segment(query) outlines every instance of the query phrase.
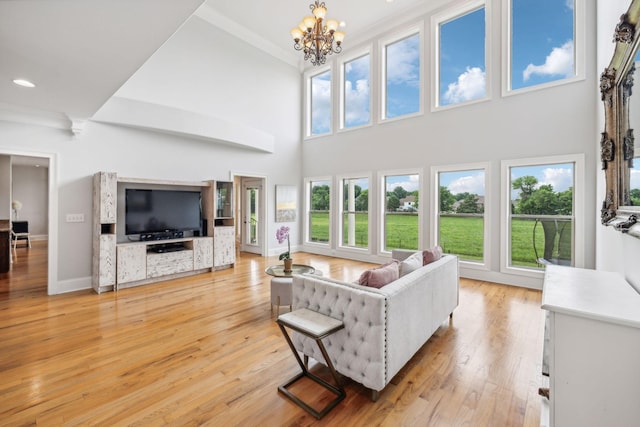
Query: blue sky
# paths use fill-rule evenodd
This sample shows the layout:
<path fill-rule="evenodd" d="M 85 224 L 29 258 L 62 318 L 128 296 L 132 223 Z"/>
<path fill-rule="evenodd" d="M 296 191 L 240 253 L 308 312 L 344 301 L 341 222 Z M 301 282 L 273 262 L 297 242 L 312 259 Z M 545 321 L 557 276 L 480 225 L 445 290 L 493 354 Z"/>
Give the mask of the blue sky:
<path fill-rule="evenodd" d="M 574 0 L 512 0 L 512 60 L 511 83 L 512 89 L 519 89 L 574 76 Z M 486 94 L 485 40 L 485 12 L 483 7 L 441 24 L 441 50 L 439 105 L 445 105 L 480 98 Z M 431 46 L 419 46 L 420 37 L 415 35 L 387 45 L 387 94 L 386 117 L 391 118 L 419 111 L 420 99 L 426 94 L 420 88 L 420 51 L 431 52 Z M 370 75 L 368 56 L 347 66 L 346 96 L 349 103 L 346 121 L 347 127 L 369 123 Z M 312 115 L 312 134 L 329 133 L 331 113 L 330 74 L 324 74 L 322 78 L 315 78 L 312 87 L 313 110 Z M 426 72 L 426 87 L 431 76 Z"/>
<path fill-rule="evenodd" d="M 441 172 L 439 176 L 439 185 L 447 187 L 453 194 L 457 194 L 466 192 L 483 196 L 485 193 L 484 182 L 485 184 L 485 177 L 484 170 L 469 170 L 465 171 Z"/>

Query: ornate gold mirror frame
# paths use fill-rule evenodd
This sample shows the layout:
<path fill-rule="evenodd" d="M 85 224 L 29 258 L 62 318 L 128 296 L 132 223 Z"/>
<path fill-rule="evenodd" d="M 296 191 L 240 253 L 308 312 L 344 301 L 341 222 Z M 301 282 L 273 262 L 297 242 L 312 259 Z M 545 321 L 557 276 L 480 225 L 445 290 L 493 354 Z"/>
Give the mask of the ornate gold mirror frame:
<path fill-rule="evenodd" d="M 640 206 L 631 206 L 630 189 L 630 170 L 633 166 L 633 160 L 636 155 L 634 149 L 634 136 L 629 117 L 629 105 L 632 92 L 636 53 L 640 38 L 638 22 L 640 18 L 640 0 L 632 0 L 629 10 L 622 15 L 614 33 L 615 50 L 611 62 L 601 75 L 600 88 L 605 114 L 605 128 L 600 143 L 602 168 L 605 172 L 606 188 L 605 199 L 602 203 L 601 214 L 601 224 L 612 226 L 617 230 L 640 238 L 640 223 L 636 224 L 640 216 Z"/>

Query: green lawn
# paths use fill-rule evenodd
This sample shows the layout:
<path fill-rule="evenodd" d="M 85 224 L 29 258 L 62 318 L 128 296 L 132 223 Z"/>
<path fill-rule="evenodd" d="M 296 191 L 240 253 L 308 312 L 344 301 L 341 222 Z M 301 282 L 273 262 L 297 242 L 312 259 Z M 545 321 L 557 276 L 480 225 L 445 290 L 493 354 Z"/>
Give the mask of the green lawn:
<path fill-rule="evenodd" d="M 440 220 L 440 243 L 445 253 L 454 253 L 464 260 L 475 261 L 483 261 L 483 218 L 477 217 L 442 216 Z M 418 249 L 418 214 L 387 214 L 386 221 L 387 238 L 385 247 L 388 251 L 393 248 Z M 512 222 L 512 266 L 539 267 L 536 261 L 536 254 L 533 243 L 535 220 L 514 218 Z M 312 214 L 312 224 L 311 231 L 312 241 L 321 242 L 329 242 L 329 213 L 317 212 Z M 367 248 L 368 244 L 368 214 L 355 214 L 355 247 Z M 544 249 L 544 232 L 539 222 L 535 232 L 536 246 L 538 257 L 542 257 Z M 553 255 L 571 259 L 571 247 L 560 241 L 560 254 Z M 567 223 L 563 231 L 563 236 L 570 238 L 571 234 L 571 224 Z M 345 224 L 343 245 L 347 245 L 347 229 Z"/>

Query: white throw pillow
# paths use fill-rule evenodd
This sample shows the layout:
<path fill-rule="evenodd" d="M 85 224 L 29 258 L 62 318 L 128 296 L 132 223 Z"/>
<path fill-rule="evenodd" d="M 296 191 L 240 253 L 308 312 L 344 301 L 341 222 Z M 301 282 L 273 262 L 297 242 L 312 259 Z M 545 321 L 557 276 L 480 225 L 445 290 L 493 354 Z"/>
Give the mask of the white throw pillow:
<path fill-rule="evenodd" d="M 402 277 L 407 274 L 412 272 L 423 266 L 423 256 L 422 252 L 417 252 L 412 255 L 408 257 L 400 263 L 399 270 L 399 276 Z"/>

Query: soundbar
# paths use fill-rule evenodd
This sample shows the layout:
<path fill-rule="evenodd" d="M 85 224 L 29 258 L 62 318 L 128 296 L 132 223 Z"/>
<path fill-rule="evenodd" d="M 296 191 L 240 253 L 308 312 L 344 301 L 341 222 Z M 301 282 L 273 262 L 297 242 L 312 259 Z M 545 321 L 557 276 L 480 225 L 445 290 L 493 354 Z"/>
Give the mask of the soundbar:
<path fill-rule="evenodd" d="M 140 241 L 168 240 L 169 239 L 184 238 L 184 231 L 165 231 L 163 232 L 144 233 L 140 234 Z"/>

